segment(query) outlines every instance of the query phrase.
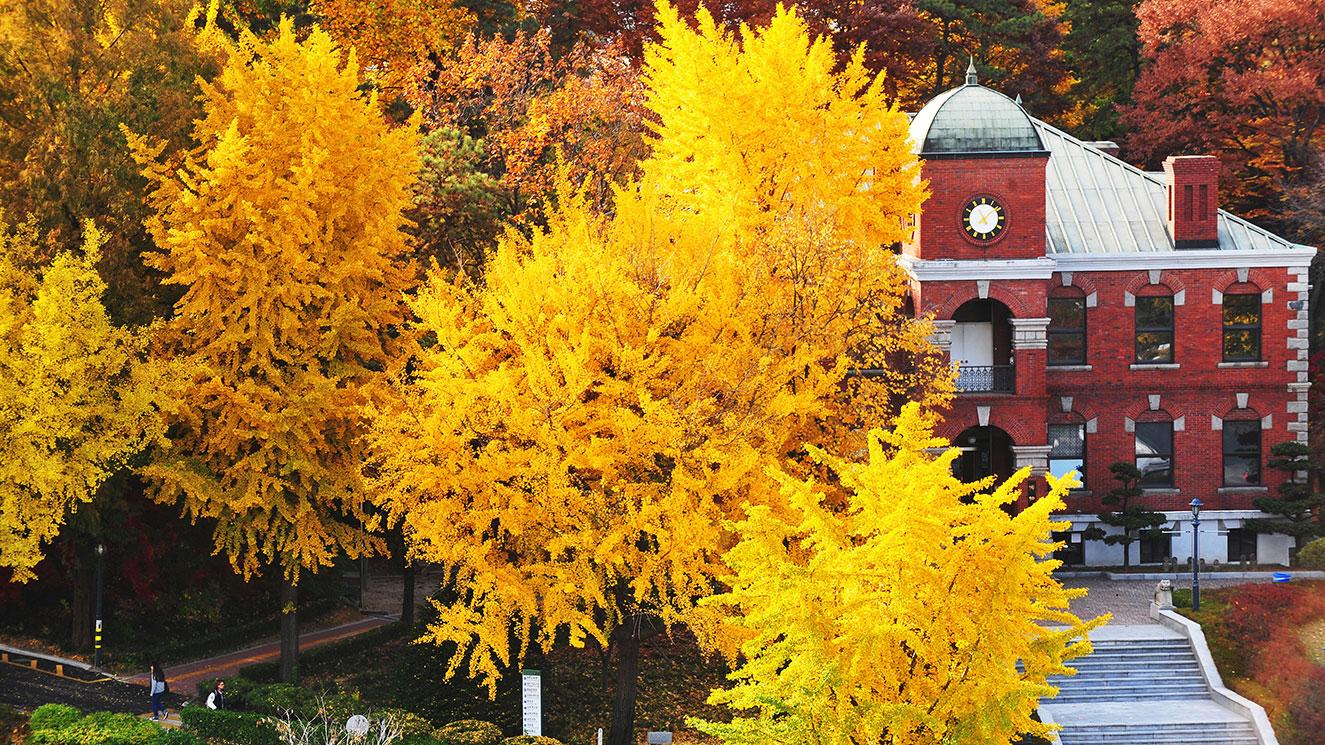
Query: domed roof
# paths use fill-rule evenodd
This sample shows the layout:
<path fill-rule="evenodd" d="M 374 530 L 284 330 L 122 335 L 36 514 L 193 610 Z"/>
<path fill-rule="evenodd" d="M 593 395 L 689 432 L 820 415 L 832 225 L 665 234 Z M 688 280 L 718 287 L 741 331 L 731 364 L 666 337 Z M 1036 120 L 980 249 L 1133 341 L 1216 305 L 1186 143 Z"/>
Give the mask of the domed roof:
<path fill-rule="evenodd" d="M 1045 152 L 1045 147 L 1030 117 L 1019 103 L 998 92 L 979 85 L 973 61 L 967 72 L 966 84 L 944 92 L 927 103 L 913 119 L 910 126 L 910 134 L 921 156 L 980 153 Z"/>

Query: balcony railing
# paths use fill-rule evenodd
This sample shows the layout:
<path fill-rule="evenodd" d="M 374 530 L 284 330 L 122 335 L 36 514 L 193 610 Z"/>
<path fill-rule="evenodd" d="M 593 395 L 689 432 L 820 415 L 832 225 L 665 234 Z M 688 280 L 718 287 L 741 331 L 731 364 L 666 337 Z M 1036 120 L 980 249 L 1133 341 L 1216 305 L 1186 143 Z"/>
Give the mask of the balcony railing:
<path fill-rule="evenodd" d="M 956 384 L 956 392 L 961 393 L 1015 393 L 1015 368 L 1011 365 L 994 366 L 963 366 L 959 368 Z"/>

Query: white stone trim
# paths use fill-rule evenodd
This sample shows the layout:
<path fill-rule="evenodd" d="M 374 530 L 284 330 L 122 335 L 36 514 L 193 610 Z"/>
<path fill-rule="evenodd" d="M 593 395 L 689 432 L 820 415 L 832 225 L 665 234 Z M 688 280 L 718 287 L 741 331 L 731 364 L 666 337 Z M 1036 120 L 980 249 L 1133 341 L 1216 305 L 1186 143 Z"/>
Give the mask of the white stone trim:
<path fill-rule="evenodd" d="M 1247 283 L 1249 280 L 1249 267 L 1243 266 L 1236 269 L 1237 282 L 1241 283 Z"/>
<path fill-rule="evenodd" d="M 945 353 L 950 353 L 953 327 L 954 328 L 957 321 L 951 320 L 935 320 L 930 322 L 933 330 L 929 338 L 929 342 Z"/>
<path fill-rule="evenodd" d="M 1212 415 L 1211 418 L 1211 425 L 1212 431 L 1223 431 L 1223 422 L 1222 418 L 1218 416 Z"/>
<path fill-rule="evenodd" d="M 916 281 L 997 280 L 1022 279 L 1049 280 L 1055 271 L 1056 261 L 1052 258 L 1046 257 L 1033 259 L 987 260 L 920 259 L 905 255 L 896 258 L 900 266 Z"/>
<path fill-rule="evenodd" d="M 979 426 L 984 427 L 989 426 L 990 414 L 990 406 L 977 406 L 976 409 Z"/>
<path fill-rule="evenodd" d="M 1085 304 L 1087 308 L 1093 308 L 1097 307 L 1098 301 L 1098 292 L 1090 292 L 1085 299 Z"/>
<path fill-rule="evenodd" d="M 1135 296 L 1129 291 L 1124 291 L 1124 307 L 1134 307 L 1135 303 Z"/>
<path fill-rule="evenodd" d="M 1135 433 L 1135 421 L 1129 417 L 1124 417 L 1124 431 L 1128 433 Z"/>
<path fill-rule="evenodd" d="M 1248 408 L 1249 394 L 1240 392 L 1241 393 L 1235 393 L 1236 408 L 1241 409 Z"/>
<path fill-rule="evenodd" d="M 1175 306 L 1181 306 L 1185 305 L 1185 289 L 1180 290 L 1173 295 L 1173 301 Z"/>
<path fill-rule="evenodd" d="M 979 299 L 988 299 L 989 296 L 990 280 L 986 279 L 976 281 L 977 289 L 977 295 Z"/>
<path fill-rule="evenodd" d="M 1261 294 L 1261 299 L 1263 303 L 1273 303 L 1273 288 L 1266 288 Z"/>
<path fill-rule="evenodd" d="M 1096 434 L 1098 430 L 1098 417 L 1093 417 L 1085 422 L 1086 434 Z"/>
<path fill-rule="evenodd" d="M 1029 466 L 1033 475 L 1041 475 L 1048 471 L 1048 457 L 1052 447 L 1048 445 L 1018 446 L 1014 444 L 1011 448 L 1014 458 L 1014 467 L 1018 469 Z"/>
<path fill-rule="evenodd" d="M 1317 249 L 1306 246 L 1298 246 L 1293 248 L 1236 250 L 1198 249 L 1164 252 L 1093 253 L 1085 254 L 1055 254 L 1054 259 L 1060 271 L 1087 272 L 1130 271 L 1157 269 L 1225 269 L 1269 267 L 1308 267 Z"/>
<path fill-rule="evenodd" d="M 1148 400 L 1149 410 L 1154 411 L 1158 411 L 1161 407 L 1161 394 L 1148 394 Z"/>
<path fill-rule="evenodd" d="M 1070 272 L 1062 272 L 1060 276 L 1061 287 L 1068 287 L 1072 285 L 1072 281 L 1073 273 L 1069 271 Z"/>
<path fill-rule="evenodd" d="M 1261 420 L 1261 428 L 1264 430 L 1268 430 L 1273 429 L 1273 414 L 1266 414 Z"/>
<path fill-rule="evenodd" d="M 1223 299 L 1223 294 L 1220 290 L 1212 288 L 1212 305 L 1222 305 Z"/>
<path fill-rule="evenodd" d="M 1013 329 L 1012 349 L 1016 350 L 1027 349 L 1047 349 L 1047 327 L 1051 320 L 1047 317 L 1040 318 L 1013 318 L 1009 319 Z"/>
<path fill-rule="evenodd" d="M 1160 284 L 1162 273 L 1162 269 L 1150 269 L 1148 272 L 1148 276 L 1149 284 L 1154 285 Z"/>
<path fill-rule="evenodd" d="M 1060 399 L 1060 405 L 1062 413 L 1068 413 L 1072 411 L 1073 397 L 1071 396 L 1062 396 Z"/>
<path fill-rule="evenodd" d="M 1183 415 L 1173 420 L 1173 432 L 1185 432 L 1185 415 Z"/>

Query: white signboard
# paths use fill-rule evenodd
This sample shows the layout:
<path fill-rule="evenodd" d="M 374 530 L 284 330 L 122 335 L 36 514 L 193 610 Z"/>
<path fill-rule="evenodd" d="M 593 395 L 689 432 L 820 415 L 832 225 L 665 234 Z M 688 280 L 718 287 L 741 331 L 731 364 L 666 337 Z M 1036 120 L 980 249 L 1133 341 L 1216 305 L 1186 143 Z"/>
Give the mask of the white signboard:
<path fill-rule="evenodd" d="M 541 736 L 541 677 L 538 670 L 522 670 L 522 734 L 527 735 Z"/>

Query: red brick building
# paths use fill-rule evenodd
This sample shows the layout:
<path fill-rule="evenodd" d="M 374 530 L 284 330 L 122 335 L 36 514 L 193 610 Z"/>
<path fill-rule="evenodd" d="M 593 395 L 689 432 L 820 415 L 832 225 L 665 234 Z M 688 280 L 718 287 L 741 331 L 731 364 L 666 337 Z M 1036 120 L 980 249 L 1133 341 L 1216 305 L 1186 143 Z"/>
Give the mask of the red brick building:
<path fill-rule="evenodd" d="M 1107 467 L 1117 461 L 1133 462 L 1143 471 L 1147 502 L 1173 519 L 1170 536 L 1131 544 L 1133 564 L 1191 557 L 1190 501 L 1204 501 L 1201 558 L 1223 562 L 1246 557 L 1261 563 L 1287 563 L 1292 539 L 1246 531 L 1242 521 L 1259 515 L 1253 500 L 1273 490 L 1280 475 L 1264 467 L 1272 444 L 1307 438 L 1307 268 L 1316 249 L 1292 243 L 1217 208 L 1218 161 L 1211 157 L 1170 157 L 1162 173 L 1146 173 L 1112 156 L 1110 143 L 1086 143 L 1029 116 L 1019 103 L 979 84 L 972 68 L 965 85 L 935 97 L 912 119 L 911 134 L 932 193 L 899 260 L 911 275 L 914 309 L 936 321 L 936 341 L 959 367 L 958 396 L 942 433 L 965 451 L 956 466 L 967 479 L 1029 467 L 1037 476 L 1022 500 L 1044 493 L 1043 473 L 1084 472 L 1084 487 L 1068 497 L 1069 548 L 1060 554 L 1071 563 L 1122 564 L 1122 547 L 1081 539 L 1103 508 L 1098 499 L 1116 485 Z"/>

